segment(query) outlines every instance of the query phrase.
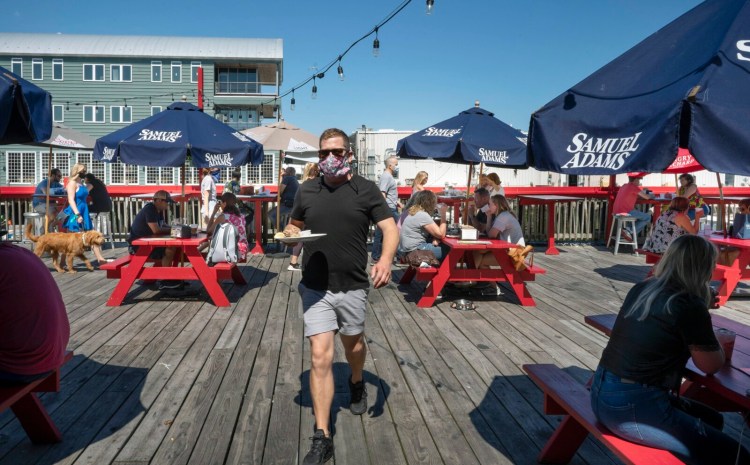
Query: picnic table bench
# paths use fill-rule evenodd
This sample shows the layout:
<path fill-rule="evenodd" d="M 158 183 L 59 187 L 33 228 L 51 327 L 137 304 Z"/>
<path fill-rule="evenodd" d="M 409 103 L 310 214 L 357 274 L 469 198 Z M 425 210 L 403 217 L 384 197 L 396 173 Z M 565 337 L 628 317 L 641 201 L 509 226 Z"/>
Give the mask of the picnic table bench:
<path fill-rule="evenodd" d="M 28 383 L 9 386 L 0 387 L 0 413 L 10 408 L 33 443 L 37 444 L 56 443 L 62 441 L 62 436 L 35 393 L 40 392 L 58 392 L 60 388 L 60 366 L 47 376 Z M 66 363 L 72 359 L 73 351 L 67 351 L 61 365 Z"/>
<path fill-rule="evenodd" d="M 555 365 L 547 364 L 523 364 L 523 369 L 544 393 L 544 413 L 551 415 L 564 415 L 564 418 L 543 448 L 538 458 L 539 463 L 565 464 L 569 462 L 589 433 L 609 449 L 626 464 L 641 465 L 668 465 L 684 463 L 668 451 L 652 448 L 627 441 L 615 436 L 604 426 L 597 421 L 590 404 L 590 394 L 587 388 Z"/>
<path fill-rule="evenodd" d="M 121 276 L 122 268 L 128 265 L 132 259 L 133 255 L 127 254 L 111 262 L 102 265 L 98 268 L 107 272 L 106 277 L 109 279 L 119 279 Z M 230 280 L 234 279 L 233 273 L 241 273 L 235 263 L 231 263 L 221 262 L 209 267 L 217 281 Z M 146 263 L 153 263 L 155 267 L 161 266 L 161 259 L 149 259 Z"/>

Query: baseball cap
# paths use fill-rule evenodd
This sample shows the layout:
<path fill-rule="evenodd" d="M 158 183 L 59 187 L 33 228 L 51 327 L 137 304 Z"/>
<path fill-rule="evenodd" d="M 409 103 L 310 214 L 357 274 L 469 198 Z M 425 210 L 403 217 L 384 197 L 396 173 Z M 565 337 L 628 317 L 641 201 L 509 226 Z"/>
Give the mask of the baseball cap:
<path fill-rule="evenodd" d="M 641 178 L 645 177 L 645 176 L 650 173 L 644 172 L 631 172 L 627 173 L 627 176 L 633 178 Z"/>
<path fill-rule="evenodd" d="M 164 199 L 170 204 L 174 204 L 175 202 L 172 198 L 170 194 L 166 191 L 160 190 L 155 193 L 153 198 L 155 199 L 153 200 L 160 199 Z"/>

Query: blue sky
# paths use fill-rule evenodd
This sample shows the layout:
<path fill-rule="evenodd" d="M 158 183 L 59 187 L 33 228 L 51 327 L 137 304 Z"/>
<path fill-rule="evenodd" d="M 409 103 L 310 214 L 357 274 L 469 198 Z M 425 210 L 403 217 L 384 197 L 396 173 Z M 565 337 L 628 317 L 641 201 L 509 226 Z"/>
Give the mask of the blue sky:
<path fill-rule="evenodd" d="M 481 106 L 512 126 L 526 130 L 532 112 L 652 33 L 701 2 L 694 0 L 669 1 L 649 0 L 436 0 L 433 15 L 425 15 L 425 0 L 415 0 L 379 31 L 381 54 L 377 59 L 372 56 L 372 37 L 360 42 L 342 60 L 346 78 L 340 82 L 334 68 L 318 83 L 318 99 L 310 99 L 311 84 L 295 91 L 296 109 L 290 112 L 288 96 L 284 101 L 283 115 L 286 120 L 317 134 L 327 127 L 339 127 L 350 133 L 364 124 L 373 129 L 418 130 L 454 115 L 480 101 Z M 149 35 L 264 38 L 284 39 L 284 71 L 282 92 L 291 89 L 340 55 L 349 45 L 370 30 L 400 4 L 399 0 L 360 1 L 330 0 L 250 0 L 234 2 L 176 1 L 171 0 L 118 2 L 82 0 L 70 1 L 50 0 L 15 2 L 0 0 L 13 17 L 2 26 L 6 32 Z"/>

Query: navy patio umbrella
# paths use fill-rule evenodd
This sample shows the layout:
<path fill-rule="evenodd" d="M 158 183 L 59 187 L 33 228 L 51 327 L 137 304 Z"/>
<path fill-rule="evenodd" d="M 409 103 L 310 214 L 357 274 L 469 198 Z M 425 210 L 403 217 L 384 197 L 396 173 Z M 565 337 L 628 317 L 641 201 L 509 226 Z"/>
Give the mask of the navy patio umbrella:
<path fill-rule="evenodd" d="M 615 174 L 635 171 L 662 172 L 676 159 L 679 147 L 686 148 L 704 168 L 717 172 L 750 175 L 750 127 L 747 123 L 750 91 L 750 0 L 707 0 L 670 23 L 550 102 L 532 115 L 529 130 L 529 162 L 539 170 L 585 175 Z"/>
<path fill-rule="evenodd" d="M 260 165 L 263 160 L 263 146 L 229 126 L 206 114 L 196 106 L 186 102 L 175 102 L 163 111 L 97 139 L 93 154 L 95 159 L 107 162 L 120 161 L 127 164 L 148 166 L 177 167 L 184 165 L 189 155 L 193 166 L 198 168 L 229 167 L 241 166 L 245 164 Z"/>
<path fill-rule="evenodd" d="M 0 144 L 21 144 L 33 142 L 41 142 L 49 139 L 52 131 L 52 96 L 46 91 L 4 68 L 0 67 Z"/>
<path fill-rule="evenodd" d="M 400 158 L 430 158 L 440 161 L 467 165 L 483 163 L 488 165 L 511 168 L 524 168 L 528 167 L 524 134 L 496 118 L 493 113 L 475 106 L 453 117 L 410 135 L 398 142 L 397 153 Z"/>

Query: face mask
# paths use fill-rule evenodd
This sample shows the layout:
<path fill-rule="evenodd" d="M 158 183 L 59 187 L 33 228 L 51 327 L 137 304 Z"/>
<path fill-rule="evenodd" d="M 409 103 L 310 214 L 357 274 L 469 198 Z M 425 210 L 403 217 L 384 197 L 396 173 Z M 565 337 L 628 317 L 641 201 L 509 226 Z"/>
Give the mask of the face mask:
<path fill-rule="evenodd" d="M 211 175 L 214 181 L 218 183 L 220 180 L 220 176 L 221 172 L 219 171 L 214 171 L 216 172 L 211 172 Z"/>
<path fill-rule="evenodd" d="M 399 170 L 398 166 L 396 166 L 392 168 L 393 174 L 394 177 L 398 177 Z"/>
<path fill-rule="evenodd" d="M 333 177 L 341 177 L 347 175 L 351 170 L 351 166 L 347 158 L 348 157 L 337 157 L 330 153 L 326 158 L 319 162 L 319 170 L 324 176 Z"/>

